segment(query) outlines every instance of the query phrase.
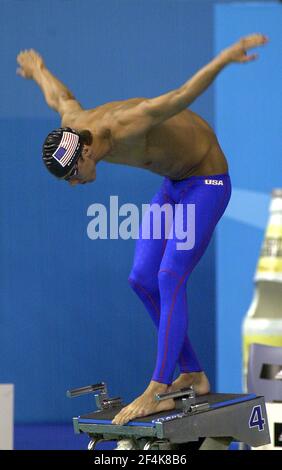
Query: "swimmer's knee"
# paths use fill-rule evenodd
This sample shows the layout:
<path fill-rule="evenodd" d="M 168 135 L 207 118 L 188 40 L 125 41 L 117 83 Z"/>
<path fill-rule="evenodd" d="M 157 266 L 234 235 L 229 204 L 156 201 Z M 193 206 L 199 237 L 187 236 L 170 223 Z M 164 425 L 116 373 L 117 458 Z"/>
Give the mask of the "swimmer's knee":
<path fill-rule="evenodd" d="M 180 276 L 174 271 L 166 269 L 160 269 L 158 273 L 158 280 L 159 286 L 160 288 L 169 286 L 177 284 L 181 281 L 181 276 Z"/>
<path fill-rule="evenodd" d="M 134 291 L 144 290 L 148 293 L 154 294 L 158 289 L 158 282 L 157 277 L 155 278 L 147 272 L 145 270 L 134 267 L 131 271 L 129 277 L 128 276 L 128 281 L 130 285 Z"/>
<path fill-rule="evenodd" d="M 136 278 L 132 272 L 131 272 L 128 278 L 128 282 L 132 289 L 135 290 L 137 285 L 138 285 L 137 279 Z"/>
<path fill-rule="evenodd" d="M 143 284 L 144 272 L 137 267 L 135 266 L 134 265 L 128 277 L 128 281 L 131 286 L 133 286 L 140 283 Z"/>

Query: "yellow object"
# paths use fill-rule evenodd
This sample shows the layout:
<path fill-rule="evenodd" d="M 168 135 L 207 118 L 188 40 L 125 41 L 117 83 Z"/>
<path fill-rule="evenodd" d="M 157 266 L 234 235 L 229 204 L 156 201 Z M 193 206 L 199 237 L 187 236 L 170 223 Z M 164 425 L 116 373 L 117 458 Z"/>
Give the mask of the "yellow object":
<path fill-rule="evenodd" d="M 267 272 L 278 273 L 282 273 L 282 225 L 269 225 L 267 229 L 258 264 L 257 271 L 261 273 Z"/>

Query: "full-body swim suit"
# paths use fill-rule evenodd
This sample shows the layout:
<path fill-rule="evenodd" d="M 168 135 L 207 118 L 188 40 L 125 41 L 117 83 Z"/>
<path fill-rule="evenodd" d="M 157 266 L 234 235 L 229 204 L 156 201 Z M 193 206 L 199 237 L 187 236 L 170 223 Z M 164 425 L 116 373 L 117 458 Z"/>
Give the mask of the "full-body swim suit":
<path fill-rule="evenodd" d="M 175 366 L 179 363 L 180 373 L 203 371 L 187 335 L 188 321 L 188 308 L 186 296 L 186 284 L 194 268 L 204 253 L 210 241 L 216 225 L 227 207 L 231 194 L 231 183 L 229 173 L 215 175 L 199 176 L 192 176 L 180 181 L 175 181 L 168 178 L 164 178 L 163 184 L 151 202 L 150 209 L 143 218 L 136 246 L 133 267 L 129 277 L 129 281 L 133 289 L 143 302 L 158 330 L 158 348 L 156 364 L 152 380 L 167 384 L 172 383 Z M 160 239 L 153 238 L 153 228 L 151 210 L 156 203 L 162 207 L 166 204 L 170 206 L 173 216 L 168 236 L 163 222 Z M 189 249 L 179 249 L 179 245 L 184 247 L 183 236 L 179 236 L 179 219 L 183 225 L 183 230 L 190 233 L 190 239 L 193 240 L 192 229 L 194 233 L 194 242 Z"/>

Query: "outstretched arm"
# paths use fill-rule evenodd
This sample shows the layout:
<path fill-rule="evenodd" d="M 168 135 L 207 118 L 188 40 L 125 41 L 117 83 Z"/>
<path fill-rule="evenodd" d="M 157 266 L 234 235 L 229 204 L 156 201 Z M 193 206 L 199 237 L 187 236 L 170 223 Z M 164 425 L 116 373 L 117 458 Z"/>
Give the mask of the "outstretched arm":
<path fill-rule="evenodd" d="M 253 34 L 243 38 L 239 41 L 223 51 L 209 63 L 201 69 L 190 79 L 179 88 L 170 92 L 155 98 L 145 100 L 135 107 L 124 111 L 124 115 L 121 118 L 121 123 L 125 126 L 130 126 L 132 133 L 136 133 L 143 132 L 151 127 L 164 121 L 187 108 L 213 81 L 220 71 L 227 65 L 234 62 L 245 63 L 249 62 L 257 58 L 257 54 L 247 55 L 247 50 L 254 47 L 260 46 L 268 42 L 268 38 L 261 34 Z"/>
<path fill-rule="evenodd" d="M 37 52 L 32 49 L 28 50 L 22 51 L 17 55 L 17 61 L 20 67 L 16 70 L 18 74 L 25 78 L 33 79 L 40 87 L 44 95 L 48 105 L 62 116 L 69 113 L 81 110 L 81 107 L 67 87 L 54 76 L 47 68 L 41 56 Z"/>

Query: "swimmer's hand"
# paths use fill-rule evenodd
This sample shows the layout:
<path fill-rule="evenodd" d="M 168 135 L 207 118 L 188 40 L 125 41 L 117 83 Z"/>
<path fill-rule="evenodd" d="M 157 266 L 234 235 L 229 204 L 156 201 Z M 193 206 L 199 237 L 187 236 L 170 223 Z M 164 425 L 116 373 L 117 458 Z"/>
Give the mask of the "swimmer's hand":
<path fill-rule="evenodd" d="M 249 35 L 242 38 L 237 42 L 220 53 L 220 56 L 223 61 L 227 63 L 237 62 L 240 63 L 245 63 L 250 62 L 258 58 L 258 54 L 254 53 L 254 54 L 247 55 L 247 51 L 252 48 L 264 45 L 269 41 L 268 37 L 262 34 L 258 33 L 253 34 Z"/>
<path fill-rule="evenodd" d="M 19 53 L 17 57 L 17 61 L 20 66 L 17 70 L 17 74 L 25 78 L 30 79 L 34 78 L 36 72 L 44 67 L 44 62 L 42 58 L 39 53 L 32 49 L 28 50 L 24 50 Z"/>

